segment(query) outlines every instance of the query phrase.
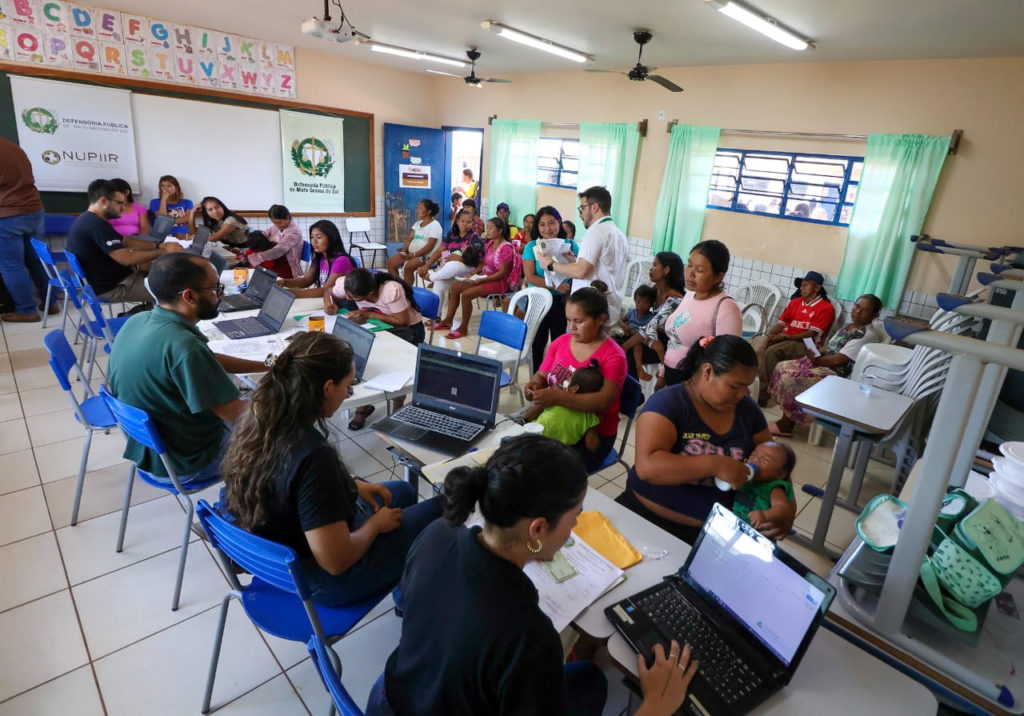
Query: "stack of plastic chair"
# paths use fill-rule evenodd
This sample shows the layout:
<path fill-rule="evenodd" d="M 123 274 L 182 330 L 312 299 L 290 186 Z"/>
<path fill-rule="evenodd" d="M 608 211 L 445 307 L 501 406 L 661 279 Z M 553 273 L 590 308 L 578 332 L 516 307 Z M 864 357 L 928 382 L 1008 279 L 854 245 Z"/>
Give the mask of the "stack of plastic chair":
<path fill-rule="evenodd" d="M 633 295 L 636 289 L 641 285 L 650 283 L 649 277 L 650 269 L 655 257 L 651 256 L 652 257 L 633 259 L 628 262 L 622 294 L 623 311 L 633 307 L 634 306 Z"/>
<path fill-rule="evenodd" d="M 783 299 L 783 292 L 777 287 L 771 284 L 763 282 L 752 282 L 740 286 L 732 293 L 733 297 L 742 308 L 752 304 L 760 307 L 764 310 L 765 319 L 762 329 L 765 333 L 770 328 Z M 746 324 L 743 329 L 746 331 Z"/>

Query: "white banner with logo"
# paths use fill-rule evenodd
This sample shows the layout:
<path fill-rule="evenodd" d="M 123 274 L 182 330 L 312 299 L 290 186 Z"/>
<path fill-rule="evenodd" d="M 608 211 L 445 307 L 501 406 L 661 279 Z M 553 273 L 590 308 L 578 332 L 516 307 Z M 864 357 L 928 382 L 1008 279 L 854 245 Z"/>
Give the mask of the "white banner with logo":
<path fill-rule="evenodd" d="M 20 146 L 31 160 L 37 189 L 45 191 L 84 192 L 91 181 L 100 178 L 122 178 L 135 189 L 139 188 L 138 171 L 129 91 L 23 77 L 11 75 L 10 79 Z"/>
<path fill-rule="evenodd" d="M 284 203 L 292 212 L 344 212 L 344 200 L 343 119 L 281 110 L 280 118 L 283 158 L 283 185 Z"/>

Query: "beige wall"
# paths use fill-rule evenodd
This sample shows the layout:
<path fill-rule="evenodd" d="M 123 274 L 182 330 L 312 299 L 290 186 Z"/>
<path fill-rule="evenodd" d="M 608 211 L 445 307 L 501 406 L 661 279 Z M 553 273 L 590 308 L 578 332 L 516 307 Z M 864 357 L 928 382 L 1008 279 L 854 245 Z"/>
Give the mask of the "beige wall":
<path fill-rule="evenodd" d="M 474 91 L 453 82 L 432 79 L 439 122 L 486 127 L 488 115 L 555 122 L 650 120 L 650 132 L 641 146 L 629 235 L 650 238 L 669 139 L 664 123 L 657 122 L 658 110 L 665 109 L 668 117 L 686 123 L 750 129 L 860 134 L 881 132 L 947 135 L 956 127 L 966 130 L 959 154 L 948 159 L 924 230 L 947 240 L 975 244 L 1021 243 L 1018 169 L 1024 162 L 1024 144 L 1019 123 L 1024 114 L 1024 58 L 1003 59 L 803 64 L 662 69 L 662 73 L 686 88 L 683 94 L 671 94 L 653 84 L 633 85 L 621 76 L 567 72 L 509 76 L 515 82 Z M 843 256 L 846 230 L 725 212 L 708 211 L 704 237 L 725 240 L 737 255 L 837 273 Z M 723 135 L 722 146 L 850 154 L 863 153 L 864 142 L 759 138 L 740 135 Z M 954 262 L 918 254 L 909 284 L 910 289 L 933 293 L 947 288 Z M 551 192 L 541 187 L 540 198 Z"/>

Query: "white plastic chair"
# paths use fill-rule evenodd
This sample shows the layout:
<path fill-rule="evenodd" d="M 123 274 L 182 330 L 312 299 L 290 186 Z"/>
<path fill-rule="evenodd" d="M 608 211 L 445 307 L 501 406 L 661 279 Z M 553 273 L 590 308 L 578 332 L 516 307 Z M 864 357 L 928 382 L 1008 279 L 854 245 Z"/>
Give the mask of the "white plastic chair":
<path fill-rule="evenodd" d="M 623 307 L 624 311 L 634 307 L 633 298 L 633 294 L 640 285 L 650 283 L 649 276 L 654 257 L 633 259 L 628 262 L 622 294 L 623 298 Z"/>
<path fill-rule="evenodd" d="M 777 287 L 771 284 L 763 282 L 753 282 L 739 286 L 732 296 L 742 308 L 750 304 L 759 306 L 764 310 L 765 320 L 763 328 L 765 332 L 770 328 L 783 297 L 782 291 Z"/>
<path fill-rule="evenodd" d="M 385 244 L 370 241 L 369 233 L 371 229 L 370 220 L 366 217 L 357 217 L 353 218 L 346 218 L 345 225 L 349 235 L 349 251 L 358 250 L 361 263 L 367 268 L 374 268 L 378 252 L 384 252 L 386 257 L 387 248 Z M 370 251 L 372 260 L 368 265 L 363 256 L 363 251 Z M 360 243 L 356 243 L 356 234 L 361 234 L 363 241 Z"/>
<path fill-rule="evenodd" d="M 550 291 L 534 286 L 530 286 L 520 290 L 511 297 L 507 311 L 514 314 L 518 305 L 525 300 L 526 304 L 523 317 L 528 327 L 526 343 L 515 369 L 517 371 L 524 360 L 528 362 L 531 378 L 538 367 L 533 365 L 532 346 L 541 322 L 550 310 L 553 303 L 553 297 Z"/>
<path fill-rule="evenodd" d="M 760 335 L 767 332 L 767 317 L 765 309 L 760 305 L 751 303 L 746 305 L 741 309 L 742 325 L 742 333 L 743 337 L 748 339 Z"/>

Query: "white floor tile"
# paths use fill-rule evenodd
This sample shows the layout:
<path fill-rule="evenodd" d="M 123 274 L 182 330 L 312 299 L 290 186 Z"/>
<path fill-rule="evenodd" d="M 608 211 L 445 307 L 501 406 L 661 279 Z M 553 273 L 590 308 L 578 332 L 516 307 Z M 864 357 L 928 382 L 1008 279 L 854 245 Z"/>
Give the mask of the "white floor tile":
<path fill-rule="evenodd" d="M 389 468 L 396 464 L 396 461 L 391 454 L 387 452 L 387 444 L 373 431 L 353 438 L 351 441 L 358 445 L 372 456 L 385 467 Z"/>
<path fill-rule="evenodd" d="M 343 462 L 353 476 L 361 477 L 365 475 L 372 475 L 389 466 L 382 463 L 360 447 L 356 439 L 341 444 L 340 449 L 341 458 Z"/>
<path fill-rule="evenodd" d="M 211 609 L 95 662 L 95 668 L 109 716 L 166 715 L 199 714 L 219 609 Z M 240 608 L 229 613 L 212 702 L 213 708 L 237 698 L 278 675 L 280 671 L 270 652 Z"/>
<path fill-rule="evenodd" d="M 0 423 L 0 455 L 24 450 L 31 447 L 29 437 L 24 419 L 19 418 Z"/>
<path fill-rule="evenodd" d="M 29 417 L 25 420 L 33 447 L 40 447 L 63 442 L 77 438 L 84 437 L 84 428 L 76 419 L 72 408 L 62 411 Z"/>
<path fill-rule="evenodd" d="M 222 707 L 216 707 L 218 716 L 289 716 L 307 713 L 305 706 L 286 677 L 282 674 L 245 695 Z"/>
<path fill-rule="evenodd" d="M 8 421 L 23 418 L 22 407 L 20 397 L 17 393 L 9 393 L 0 396 L 0 422 Z"/>
<path fill-rule="evenodd" d="M 30 390 L 58 385 L 57 380 L 51 368 L 47 365 L 41 365 L 41 366 L 19 369 L 15 367 L 14 375 L 19 391 Z M 39 341 L 41 345 L 41 337 Z"/>
<path fill-rule="evenodd" d="M 86 664 L 88 659 L 69 591 L 65 590 L 0 614 L 0 644 L 4 645 L 0 653 L 0 702 Z"/>
<path fill-rule="evenodd" d="M 603 471 L 589 476 L 588 479 L 588 484 L 590 488 L 598 489 L 604 486 L 609 480 Z"/>
<path fill-rule="evenodd" d="M 3 470 L 0 474 L 0 495 L 34 486 L 38 486 L 40 483 L 33 450 L 24 450 L 18 452 L 10 453 L 2 456 Z"/>
<path fill-rule="evenodd" d="M 0 545 L 5 545 L 18 540 L 37 535 L 52 529 L 42 490 L 39 486 L 0 496 Z"/>
<path fill-rule="evenodd" d="M 45 447 L 35 451 L 41 479 L 45 483 L 65 478 L 73 475 L 77 477 L 84 439 L 84 431 L 83 436 Z M 87 470 L 92 471 L 125 462 L 123 456 L 125 444 L 123 435 L 116 429 L 109 434 L 97 433 L 93 435 Z"/>
<path fill-rule="evenodd" d="M 9 354 L 6 351 L 6 347 L 1 335 L 0 338 L 0 374 L 11 372 L 13 369 L 11 363 Z"/>
<path fill-rule="evenodd" d="M 92 669 L 88 666 L 84 666 L 8 701 L 0 703 L 0 716 L 17 716 L 61 714 L 75 714 L 75 716 L 104 716 Z"/>
<path fill-rule="evenodd" d="M 858 514 L 836 506 L 830 520 L 826 540 L 829 545 L 841 552 L 845 550 L 852 541 L 856 533 L 855 524 Z M 821 499 L 813 499 L 800 513 L 797 517 L 794 526 L 808 537 L 813 534 L 820 511 Z"/>
<path fill-rule="evenodd" d="M 68 410 L 71 406 L 69 399 L 61 387 L 56 385 L 51 387 L 20 391 L 22 406 L 26 417 Z M 72 383 L 77 398 L 81 401 L 84 392 L 79 383 Z M 102 381 L 94 380 L 92 384 L 94 391 L 97 392 Z"/>
<path fill-rule="evenodd" d="M 7 394 L 16 393 L 18 389 L 13 372 L 0 372 L 0 394 Z"/>
<path fill-rule="evenodd" d="M 4 611 L 47 595 L 66 589 L 68 585 L 60 552 L 52 533 L 47 532 L 31 538 L 0 547 L 0 574 L 4 575 L 5 586 L 0 592 L 0 611 Z"/>
<path fill-rule="evenodd" d="M 79 523 L 96 517 L 114 512 L 121 513 L 128 472 L 127 462 L 86 473 L 79 515 Z M 59 529 L 69 525 L 70 521 L 77 476 L 46 483 L 43 487 L 54 528 Z M 136 479 L 132 495 L 132 506 L 167 495 L 168 493 L 148 485 Z M 131 534 L 133 519 L 129 516 L 129 534 Z"/>
<path fill-rule="evenodd" d="M 74 585 L 129 566 L 143 560 L 179 547 L 185 518 L 185 514 L 173 496 L 168 495 L 133 507 L 129 513 L 129 525 L 123 550 L 119 555 L 114 549 L 120 522 L 120 512 L 116 512 L 60 529 L 56 533 L 67 568 L 68 580 Z M 193 543 L 199 538 L 192 534 Z"/>
<path fill-rule="evenodd" d="M 171 551 L 73 587 L 82 625 L 93 659 L 101 657 L 197 614 L 219 603 L 229 586 L 204 545 L 196 543 L 190 547 L 183 583 L 180 607 L 173 613 L 170 608 L 180 550 Z"/>
<path fill-rule="evenodd" d="M 615 482 L 610 482 L 600 488 L 599 491 L 610 498 L 615 499 L 623 492 L 623 488 L 618 486 Z"/>

